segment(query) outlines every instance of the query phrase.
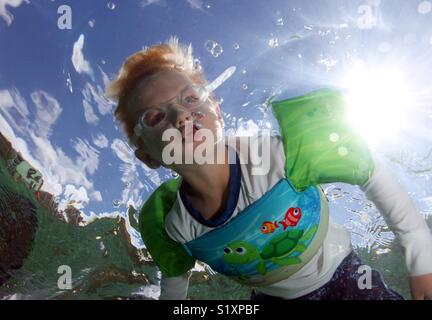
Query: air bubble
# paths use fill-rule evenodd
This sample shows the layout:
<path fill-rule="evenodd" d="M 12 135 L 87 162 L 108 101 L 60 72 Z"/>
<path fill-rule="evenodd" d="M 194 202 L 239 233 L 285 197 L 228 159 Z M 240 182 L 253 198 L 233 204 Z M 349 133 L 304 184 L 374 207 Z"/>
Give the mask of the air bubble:
<path fill-rule="evenodd" d="M 268 45 L 273 48 L 278 47 L 279 43 L 278 45 L 278 38 L 274 37 L 272 38 L 270 38 L 268 42 Z"/>
<path fill-rule="evenodd" d="M 281 26 L 285 25 L 284 24 L 283 18 L 278 18 L 276 21 L 276 25 Z"/>
<path fill-rule="evenodd" d="M 207 51 L 211 51 L 213 49 L 214 45 L 215 42 L 211 40 L 207 40 L 204 45 L 204 46 Z"/>
<path fill-rule="evenodd" d="M 110 2 L 107 4 L 107 8 L 111 10 L 114 10 L 116 8 L 116 4 L 112 2 Z"/>
<path fill-rule="evenodd" d="M 201 71 L 202 69 L 201 61 L 197 58 L 195 58 L 194 61 L 194 70 Z"/>
<path fill-rule="evenodd" d="M 216 42 L 212 40 L 207 40 L 204 45 L 205 49 L 213 55 L 213 57 L 217 58 L 219 56 L 223 53 L 223 49 L 221 45 Z"/>
<path fill-rule="evenodd" d="M 240 47 L 238 43 L 235 43 L 233 46 L 234 50 L 238 50 Z"/>
<path fill-rule="evenodd" d="M 265 116 L 267 114 L 268 110 L 269 107 L 268 107 L 267 103 L 264 103 L 260 105 L 258 109 L 259 109 L 261 113 Z"/>
<path fill-rule="evenodd" d="M 391 252 L 391 249 L 387 248 L 379 248 L 381 249 L 377 249 L 375 252 L 377 255 L 386 254 Z"/>
<path fill-rule="evenodd" d="M 337 142 L 339 139 L 339 135 L 336 133 L 331 133 L 329 137 L 330 141 L 335 142 Z"/>
<path fill-rule="evenodd" d="M 213 48 L 212 55 L 216 58 L 223 53 L 223 49 L 222 46 L 221 46 L 218 44 Z"/>
<path fill-rule="evenodd" d="M 70 92 L 73 93 L 72 81 L 71 78 L 70 73 L 67 73 L 67 75 L 66 84 Z"/>
<path fill-rule="evenodd" d="M 114 208 L 119 208 L 121 204 L 121 201 L 117 199 L 115 201 L 114 199 L 112 203 Z"/>
<path fill-rule="evenodd" d="M 247 84 L 242 84 L 242 89 L 244 90 L 248 90 L 248 88 Z"/>
<path fill-rule="evenodd" d="M 325 31 L 321 30 L 318 31 L 318 35 L 322 36 L 323 37 L 329 35 L 331 32 L 331 30 L 329 29 Z"/>
<path fill-rule="evenodd" d="M 432 3 L 429 1 L 422 1 L 418 6 L 418 11 L 419 13 L 424 15 L 430 13 L 432 10 Z"/>
<path fill-rule="evenodd" d="M 88 22 L 88 23 L 91 28 L 93 28 L 95 25 L 95 20 L 93 19 Z"/>
<path fill-rule="evenodd" d="M 338 154 L 343 157 L 344 156 L 348 155 L 348 149 L 345 147 L 339 147 L 338 150 Z"/>

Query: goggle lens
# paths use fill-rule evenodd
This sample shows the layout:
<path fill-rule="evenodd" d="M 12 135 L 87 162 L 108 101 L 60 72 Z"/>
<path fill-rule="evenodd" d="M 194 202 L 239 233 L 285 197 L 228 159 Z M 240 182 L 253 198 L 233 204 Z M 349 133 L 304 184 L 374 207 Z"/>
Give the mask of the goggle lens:
<path fill-rule="evenodd" d="M 209 95 L 207 91 L 204 87 L 200 86 L 189 86 L 181 92 L 180 97 L 177 96 L 178 102 L 180 105 L 187 109 L 192 109 L 200 107 L 207 100 Z M 166 105 L 160 108 L 151 108 L 144 112 L 144 113 L 141 117 L 141 124 L 145 127 L 152 128 L 160 124 L 166 118 L 168 105 Z"/>
<path fill-rule="evenodd" d="M 166 113 L 165 111 L 152 108 L 147 111 L 143 114 L 142 120 L 143 124 L 147 127 L 154 127 L 156 126 L 163 121 L 166 117 Z"/>

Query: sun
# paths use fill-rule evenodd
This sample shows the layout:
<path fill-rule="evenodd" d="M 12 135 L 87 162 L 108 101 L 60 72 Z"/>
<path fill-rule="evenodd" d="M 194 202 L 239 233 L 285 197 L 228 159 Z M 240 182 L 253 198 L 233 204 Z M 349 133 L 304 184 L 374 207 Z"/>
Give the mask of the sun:
<path fill-rule="evenodd" d="M 345 78 L 343 85 L 346 89 L 347 113 L 348 119 L 356 130 L 358 131 L 369 144 L 377 144 L 394 137 L 399 130 L 405 127 L 405 116 L 409 110 L 409 106 L 413 101 L 405 79 L 400 71 L 395 68 L 386 68 L 370 70 L 358 67 L 353 69 Z"/>

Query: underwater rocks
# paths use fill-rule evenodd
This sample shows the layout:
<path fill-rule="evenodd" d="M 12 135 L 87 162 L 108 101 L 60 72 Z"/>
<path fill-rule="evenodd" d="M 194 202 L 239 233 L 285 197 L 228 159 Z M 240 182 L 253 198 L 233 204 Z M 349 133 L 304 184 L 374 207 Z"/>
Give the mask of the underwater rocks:
<path fill-rule="evenodd" d="M 42 175 L 39 171 L 34 168 L 23 158 L 21 154 L 14 149 L 9 141 L 0 133 L 0 158 L 5 162 L 7 170 L 16 182 L 25 185 L 29 189 L 35 192 L 39 191 L 43 183 Z"/>
<path fill-rule="evenodd" d="M 29 199 L 8 189 L 0 185 L 0 276 L 0 286 L 10 277 L 11 271 L 18 269 L 22 266 L 25 259 L 31 250 L 33 238 L 37 227 L 36 207 Z"/>
<path fill-rule="evenodd" d="M 85 293 L 87 294 L 96 292 L 100 288 L 111 283 L 125 283 L 133 285 L 145 286 L 150 284 L 150 281 L 147 275 L 142 273 L 130 272 L 126 270 L 119 268 L 114 265 L 109 265 L 103 267 L 99 270 L 94 271 L 86 282 L 81 284 L 66 292 L 57 296 L 56 299 L 73 299 Z M 114 297 L 109 297 L 110 299 L 114 299 Z"/>
<path fill-rule="evenodd" d="M 132 244 L 132 240 L 127 228 L 126 220 L 122 217 L 106 218 L 96 218 L 92 221 L 83 221 L 81 213 L 71 204 L 63 211 L 59 212 L 55 197 L 51 194 L 40 189 L 43 179 L 35 169 L 31 168 L 23 158 L 0 133 L 0 298 L 23 297 L 30 299 L 62 299 L 70 297 L 76 299 L 101 299 L 117 296 L 127 297 L 138 291 L 140 287 L 149 285 L 153 280 L 147 274 L 156 274 L 154 265 L 146 250 L 137 248 Z M 58 283 L 63 274 L 58 272 L 65 268 L 70 270 L 71 288 L 64 288 Z"/>

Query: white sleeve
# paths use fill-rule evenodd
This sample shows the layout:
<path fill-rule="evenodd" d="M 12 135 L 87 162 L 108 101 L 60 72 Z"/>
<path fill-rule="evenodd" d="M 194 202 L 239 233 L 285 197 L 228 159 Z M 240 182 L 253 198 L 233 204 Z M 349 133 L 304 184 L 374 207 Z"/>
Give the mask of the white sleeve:
<path fill-rule="evenodd" d="M 360 186 L 361 190 L 365 192 L 366 198 L 373 202 L 379 211 L 383 216 L 388 226 L 397 236 L 404 250 L 407 268 L 410 276 L 424 275 L 432 272 L 432 234 L 424 219 L 418 211 L 413 201 L 395 177 L 382 163 L 375 161 L 375 170 L 371 177 L 364 185 Z"/>
<path fill-rule="evenodd" d="M 191 275 L 191 271 L 184 274 L 176 277 L 164 277 L 162 274 L 161 285 L 161 292 L 159 300 L 186 300 L 188 291 L 189 283 L 189 279 Z"/>

